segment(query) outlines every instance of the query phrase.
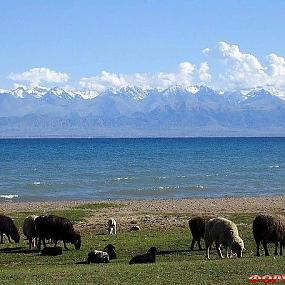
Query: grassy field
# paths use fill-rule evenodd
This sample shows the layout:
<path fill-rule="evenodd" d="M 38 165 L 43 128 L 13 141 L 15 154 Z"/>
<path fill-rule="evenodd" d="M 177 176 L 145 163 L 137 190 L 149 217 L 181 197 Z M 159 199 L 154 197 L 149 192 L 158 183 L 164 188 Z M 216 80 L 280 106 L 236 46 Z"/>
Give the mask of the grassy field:
<path fill-rule="evenodd" d="M 116 236 L 83 234 L 83 245 L 81 251 L 76 251 L 71 244 L 68 251 L 64 251 L 62 256 L 54 257 L 43 257 L 37 252 L 27 250 L 27 245 L 22 237 L 20 244 L 10 244 L 6 243 L 0 246 L 0 276 L 1 284 L 157 284 L 248 284 L 248 278 L 252 273 L 261 275 L 268 274 L 272 275 L 285 273 L 285 257 L 273 256 L 273 245 L 270 246 L 271 257 L 263 256 L 259 258 L 255 256 L 255 245 L 252 238 L 251 223 L 255 214 L 234 214 L 226 216 L 238 224 L 240 235 L 244 239 L 246 250 L 242 259 L 226 259 L 222 260 L 218 259 L 216 251 L 211 251 L 211 260 L 206 260 L 204 251 L 199 251 L 162 255 L 158 255 L 156 264 L 136 265 L 129 265 L 128 262 L 133 255 L 146 252 L 149 247 L 156 246 L 161 250 L 174 250 L 189 249 L 190 235 L 187 227 L 174 228 L 169 231 L 153 229 L 139 232 L 121 232 Z M 118 259 L 108 264 L 76 264 L 85 260 L 90 247 L 101 249 L 108 243 L 114 244 L 117 250 Z M 109 204 L 95 205 L 84 205 L 71 209 L 56 211 L 54 213 L 67 217 L 76 222 L 84 221 L 90 212 L 105 207 L 113 206 Z M 10 214 L 14 219 L 20 228 L 24 218 L 31 213 L 25 212 L 19 212 Z"/>

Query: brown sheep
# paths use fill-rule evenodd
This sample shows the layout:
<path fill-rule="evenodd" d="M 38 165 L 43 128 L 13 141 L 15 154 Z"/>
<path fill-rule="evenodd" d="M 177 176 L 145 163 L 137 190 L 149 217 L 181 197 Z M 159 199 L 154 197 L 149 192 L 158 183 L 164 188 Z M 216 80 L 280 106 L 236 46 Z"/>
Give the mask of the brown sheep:
<path fill-rule="evenodd" d="M 19 243 L 20 237 L 20 235 L 18 230 L 13 221 L 10 217 L 4 215 L 0 215 L 0 226 L 1 242 L 2 245 L 3 241 L 3 235 L 5 234 L 8 238 L 9 242 L 11 242 L 10 236 L 15 242 L 15 243 Z"/>
<path fill-rule="evenodd" d="M 203 250 L 202 249 L 200 241 L 201 238 L 204 238 L 206 222 L 212 218 L 214 218 L 210 216 L 196 216 L 198 217 L 194 217 L 189 220 L 188 223 L 193 239 L 192 238 L 191 249 L 193 252 L 194 248 L 195 242 L 197 242 L 199 250 Z"/>
<path fill-rule="evenodd" d="M 260 214 L 255 217 L 253 224 L 253 233 L 256 244 L 257 250 L 257 256 L 261 256 L 259 250 L 261 241 L 263 242 L 263 246 L 265 251 L 265 256 L 269 256 L 268 248 L 267 247 L 267 243 L 275 243 L 275 250 L 274 254 L 278 256 L 278 242 L 280 245 L 280 255 L 282 255 L 282 248 L 285 244 L 285 217 L 280 215 Z"/>

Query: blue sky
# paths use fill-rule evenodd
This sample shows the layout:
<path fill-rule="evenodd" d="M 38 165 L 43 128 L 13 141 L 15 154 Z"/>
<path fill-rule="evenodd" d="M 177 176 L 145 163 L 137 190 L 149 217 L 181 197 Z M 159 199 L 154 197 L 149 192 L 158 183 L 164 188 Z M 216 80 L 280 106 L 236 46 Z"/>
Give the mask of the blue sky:
<path fill-rule="evenodd" d="M 117 1 L 25 0 L 9 0 L 0 2 L 0 33 L 1 37 L 0 54 L 0 88 L 11 88 L 14 84 L 37 85 L 67 85 L 76 87 L 101 89 L 105 86 L 121 86 L 128 83 L 140 84 L 153 87 L 170 83 L 204 83 L 219 87 L 219 79 L 230 88 L 254 87 L 260 85 L 265 80 L 267 84 L 283 88 L 283 64 L 282 60 L 285 55 L 285 16 L 285 1 L 190 1 L 147 0 L 143 1 L 127 0 Z M 234 45 L 238 45 L 241 55 L 224 54 L 225 50 L 234 50 Z M 265 74 L 259 74 L 260 67 L 245 55 L 249 54 L 258 60 Z M 207 63 L 206 72 L 209 76 L 200 76 L 201 63 Z M 231 78 L 236 70 L 240 78 Z M 252 83 L 245 79 L 249 76 L 254 76 Z M 270 54 L 278 56 L 267 61 Z M 210 52 L 201 52 L 208 47 Z M 229 46 L 218 45 L 223 42 Z M 246 66 L 239 63 L 245 61 Z"/>

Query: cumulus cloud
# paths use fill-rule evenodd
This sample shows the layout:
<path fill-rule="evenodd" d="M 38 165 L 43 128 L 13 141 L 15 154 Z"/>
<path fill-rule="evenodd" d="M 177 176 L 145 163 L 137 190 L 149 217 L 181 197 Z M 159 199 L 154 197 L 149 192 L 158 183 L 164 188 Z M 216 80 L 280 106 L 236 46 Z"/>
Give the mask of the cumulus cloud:
<path fill-rule="evenodd" d="M 285 61 L 283 57 L 272 54 L 268 55 L 264 63 L 261 62 L 255 55 L 241 51 L 238 45 L 231 44 L 224 42 L 219 42 L 217 46 L 213 49 L 206 48 L 208 57 L 209 56 L 220 59 L 222 63 L 221 71 L 218 75 L 218 79 L 216 85 L 225 89 L 240 89 L 271 86 L 278 87 L 285 86 Z"/>
<path fill-rule="evenodd" d="M 200 67 L 198 71 L 199 75 L 199 77 L 200 81 L 201 81 L 205 83 L 209 83 L 211 81 L 212 75 L 211 77 L 209 66 L 207 62 L 202 62 L 200 65 Z"/>
<path fill-rule="evenodd" d="M 40 67 L 41 68 L 36 67 L 38 68 L 33 68 L 22 73 L 12 73 L 7 77 L 10 79 L 14 81 L 24 81 L 28 82 L 31 86 L 35 86 L 40 84 L 44 82 L 51 83 L 61 83 L 66 82 L 69 80 L 69 76 L 65 73 L 58 72 L 48 69 L 50 68 Z"/>
<path fill-rule="evenodd" d="M 83 88 L 95 90 L 99 92 L 103 91 L 108 88 L 121 88 L 127 86 L 137 86 L 143 88 L 157 88 L 161 89 L 166 88 L 172 85 L 178 84 L 185 85 L 191 85 L 192 83 L 195 67 L 191 62 L 187 62 L 180 63 L 177 71 L 172 73 L 159 72 L 154 74 L 146 73 L 124 74 L 119 74 L 103 71 L 99 74 L 91 77 L 87 77 L 81 78 L 79 83 Z"/>

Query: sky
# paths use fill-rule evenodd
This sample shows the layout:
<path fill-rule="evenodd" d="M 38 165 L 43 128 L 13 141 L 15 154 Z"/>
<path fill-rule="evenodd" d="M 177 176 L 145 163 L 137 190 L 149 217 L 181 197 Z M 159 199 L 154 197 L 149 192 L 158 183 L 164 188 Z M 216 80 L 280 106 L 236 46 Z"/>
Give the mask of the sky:
<path fill-rule="evenodd" d="M 285 16 L 285 1 L 239 0 L 203 0 L 194 1 L 188 0 L 106 0 L 102 1 L 84 0 L 8 0 L 0 2 L 0 88 L 14 88 L 20 85 L 31 86 L 59 86 L 88 89 L 100 91 L 110 87 L 118 88 L 128 85 L 135 85 L 145 88 L 165 88 L 174 84 L 186 85 L 197 84 L 204 84 L 220 89 L 236 89 L 251 88 L 265 85 L 280 89 L 285 88 Z"/>

